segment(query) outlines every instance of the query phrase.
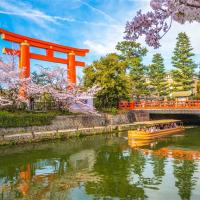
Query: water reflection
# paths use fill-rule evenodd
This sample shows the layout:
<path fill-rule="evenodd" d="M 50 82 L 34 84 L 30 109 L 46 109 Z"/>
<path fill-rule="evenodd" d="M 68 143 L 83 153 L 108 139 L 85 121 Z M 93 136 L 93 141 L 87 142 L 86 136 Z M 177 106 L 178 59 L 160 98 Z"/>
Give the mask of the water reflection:
<path fill-rule="evenodd" d="M 91 194 L 94 195 L 95 199 L 106 198 L 104 199 L 109 198 L 111 199 L 117 197 L 121 199 L 143 199 L 146 197 L 144 191 L 144 189 L 138 184 L 130 184 L 128 177 L 130 172 L 131 162 L 130 158 L 131 154 L 127 155 L 127 153 L 124 154 L 123 151 L 120 146 L 116 145 L 113 146 L 101 147 L 98 153 L 96 162 L 94 166 L 94 171 L 103 178 L 96 184 L 92 183 L 87 183 L 85 187 L 86 187 L 86 190 L 87 194 Z"/>
<path fill-rule="evenodd" d="M 94 150 L 84 150 L 78 153 L 74 154 L 72 154 L 69 158 L 69 162 L 72 167 L 77 170 L 86 169 L 92 170 L 93 167 L 95 162 L 96 157 L 95 152 Z"/>
<path fill-rule="evenodd" d="M 174 160 L 173 166 L 174 168 L 174 175 L 176 178 L 175 185 L 178 189 L 178 192 L 182 200 L 183 199 L 190 199 L 192 190 L 194 189 L 198 179 L 198 177 L 194 177 L 194 173 L 197 169 L 197 164 L 195 161 L 191 160 Z"/>
<path fill-rule="evenodd" d="M 125 140 L 123 136 L 119 137 L 111 135 L 109 136 L 99 136 L 83 138 L 83 139 L 51 143 L 47 143 L 17 147 L 0 149 L 0 200 L 9 199 L 93 199 L 164 199 L 200 199 L 200 179 L 200 162 L 199 158 L 200 152 L 200 134 L 198 134 L 200 129 L 189 131 L 190 134 L 183 137 L 173 137 L 151 143 L 146 143 L 135 146 L 131 141 Z"/>

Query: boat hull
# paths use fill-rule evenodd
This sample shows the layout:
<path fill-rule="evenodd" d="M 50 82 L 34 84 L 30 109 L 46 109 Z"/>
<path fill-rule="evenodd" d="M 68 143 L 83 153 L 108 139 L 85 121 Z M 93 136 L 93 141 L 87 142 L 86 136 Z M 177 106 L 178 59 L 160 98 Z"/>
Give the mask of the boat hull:
<path fill-rule="evenodd" d="M 158 132 L 152 133 L 147 133 L 144 131 L 139 131 L 135 130 L 131 131 L 128 131 L 128 139 L 137 139 L 146 140 L 150 140 L 162 137 L 165 137 L 169 135 L 180 133 L 184 131 L 185 130 L 184 127 L 179 127 L 177 128 L 170 129 L 164 130 L 162 130 Z"/>

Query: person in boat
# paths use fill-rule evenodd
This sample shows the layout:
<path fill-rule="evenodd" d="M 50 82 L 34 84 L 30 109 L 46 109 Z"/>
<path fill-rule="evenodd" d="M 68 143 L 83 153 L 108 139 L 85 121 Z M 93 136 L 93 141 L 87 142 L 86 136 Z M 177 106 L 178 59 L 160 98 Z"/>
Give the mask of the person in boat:
<path fill-rule="evenodd" d="M 148 128 L 144 127 L 140 130 L 143 131 L 145 131 L 145 133 L 147 129 Z"/>
<path fill-rule="evenodd" d="M 178 126 L 174 121 L 173 123 L 163 124 L 153 126 L 147 129 L 145 129 L 145 132 L 152 133 L 158 132 L 162 130 L 165 130 L 175 128 Z"/>
<path fill-rule="evenodd" d="M 156 130 L 155 126 L 154 126 L 150 128 L 150 133 L 154 133 Z"/>
<path fill-rule="evenodd" d="M 173 128 L 176 128 L 177 126 L 178 125 L 174 122 L 172 125 Z"/>
<path fill-rule="evenodd" d="M 156 128 L 157 127 L 153 126 L 148 128 L 144 131 L 148 133 L 152 133 L 156 132 Z"/>
<path fill-rule="evenodd" d="M 138 132 L 142 131 L 141 132 L 151 133 L 155 133 L 160 131 L 170 129 L 179 127 L 177 126 L 179 125 L 175 122 L 171 122 L 171 123 L 164 124 L 160 124 L 149 127 L 143 126 L 145 127 L 140 128 L 142 127 L 138 127 L 137 130 Z"/>

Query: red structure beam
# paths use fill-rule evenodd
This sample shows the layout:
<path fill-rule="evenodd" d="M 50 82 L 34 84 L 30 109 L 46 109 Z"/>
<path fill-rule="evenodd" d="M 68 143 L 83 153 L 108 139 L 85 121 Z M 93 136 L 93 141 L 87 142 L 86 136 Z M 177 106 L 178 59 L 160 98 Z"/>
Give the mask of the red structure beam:
<path fill-rule="evenodd" d="M 3 48 L 2 51 L 3 54 L 6 54 L 16 56 L 20 56 L 20 51 L 19 50 L 15 50 L 8 48 Z"/>
<path fill-rule="evenodd" d="M 31 53 L 30 56 L 31 59 L 35 59 L 39 60 L 52 62 L 64 64 L 68 64 L 68 60 L 66 59 L 52 57 L 44 55 L 34 54 L 36 53 Z"/>
<path fill-rule="evenodd" d="M 84 56 L 90 51 L 87 49 L 83 49 L 75 48 L 67 46 L 65 46 L 49 42 L 37 39 L 29 38 L 31 37 L 24 36 L 14 33 L 7 31 L 3 29 L 0 29 L 1 39 L 9 41 L 21 44 L 19 43 L 25 42 L 29 43 L 29 45 L 34 47 L 46 49 L 52 49 L 52 50 L 64 53 L 69 53 L 73 51 L 75 54 L 76 55 L 80 56 Z"/>
<path fill-rule="evenodd" d="M 77 61 L 75 61 L 75 64 L 76 66 L 85 67 L 85 62 Z"/>
<path fill-rule="evenodd" d="M 31 59 L 35 59 L 45 61 L 53 62 L 57 63 L 66 64 L 68 65 L 69 63 L 68 59 L 57 58 L 53 56 L 53 51 L 51 51 L 51 53 L 48 51 L 47 55 L 39 55 L 41 54 L 30 53 L 30 57 Z M 20 56 L 20 52 L 19 50 L 15 50 L 8 48 L 3 48 L 2 53 L 4 54 L 13 55 Z M 78 66 L 84 67 L 85 66 L 85 62 L 77 61 L 75 61 L 75 65 Z"/>

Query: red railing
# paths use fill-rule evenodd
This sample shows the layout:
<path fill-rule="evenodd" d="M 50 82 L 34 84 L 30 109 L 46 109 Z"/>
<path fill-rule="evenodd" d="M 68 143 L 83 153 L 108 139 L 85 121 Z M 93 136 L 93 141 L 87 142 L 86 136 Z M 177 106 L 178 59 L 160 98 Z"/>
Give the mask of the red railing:
<path fill-rule="evenodd" d="M 126 101 L 121 101 L 119 104 L 119 109 L 126 109 L 131 110 L 135 108 L 135 102 L 133 101 L 130 102 Z"/>
<path fill-rule="evenodd" d="M 144 109 L 180 109 L 200 109 L 200 100 L 190 100 L 186 101 L 149 101 L 131 102 L 123 101 L 119 103 L 119 109 L 126 109 L 130 110 L 139 109 L 143 110 Z"/>

